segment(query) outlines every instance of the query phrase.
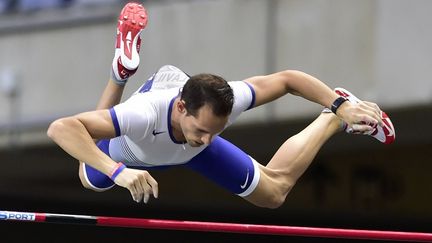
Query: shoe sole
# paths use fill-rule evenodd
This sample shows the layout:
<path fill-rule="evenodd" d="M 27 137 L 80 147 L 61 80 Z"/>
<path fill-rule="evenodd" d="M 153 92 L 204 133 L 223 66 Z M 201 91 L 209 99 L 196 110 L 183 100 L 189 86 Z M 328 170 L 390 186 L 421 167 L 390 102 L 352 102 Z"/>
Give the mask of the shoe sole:
<path fill-rule="evenodd" d="M 128 3 L 122 10 L 118 19 L 120 27 L 118 29 L 120 33 L 120 46 L 121 54 L 120 56 L 122 64 L 126 69 L 132 70 L 137 68 L 139 64 L 139 48 L 140 36 L 141 31 L 146 27 L 148 18 L 145 8 L 141 4 L 135 3 Z"/>

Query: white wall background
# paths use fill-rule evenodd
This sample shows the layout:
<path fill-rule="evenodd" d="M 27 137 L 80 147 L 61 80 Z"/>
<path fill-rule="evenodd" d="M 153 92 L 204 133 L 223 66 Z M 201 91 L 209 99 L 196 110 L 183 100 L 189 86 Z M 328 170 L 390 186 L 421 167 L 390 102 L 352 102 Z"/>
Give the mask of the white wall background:
<path fill-rule="evenodd" d="M 199 1 L 146 1 L 149 17 L 149 25 L 143 33 L 142 62 L 137 73 L 131 80 L 124 95 L 129 95 L 154 71 L 163 64 L 176 65 L 189 73 L 210 72 L 219 74 L 230 80 L 234 80 L 285 69 L 299 69 L 317 77 L 332 87 L 343 86 L 361 97 L 377 102 L 384 108 L 393 108 L 432 103 L 432 16 L 430 12 L 432 1 L 424 0 L 269 0 L 205 0 Z M 43 120 L 93 109 L 108 78 L 113 52 L 116 16 L 121 6 L 107 10 L 109 21 L 99 22 L 82 22 L 78 24 L 46 29 L 5 32 L 0 33 L 0 72 L 15 71 L 22 87 L 17 113 L 19 121 Z M 294 119 L 317 114 L 322 108 L 296 97 L 288 96 L 252 112 L 247 112 L 240 120 L 240 124 L 278 119 Z M 0 99 L 0 124 L 6 124 L 11 121 L 9 98 L 2 92 Z M 20 18 L 30 22 L 42 17 L 36 14 Z M 72 10 L 57 12 L 57 17 L 69 14 Z M 6 18 L 1 15 L 0 22 Z"/>

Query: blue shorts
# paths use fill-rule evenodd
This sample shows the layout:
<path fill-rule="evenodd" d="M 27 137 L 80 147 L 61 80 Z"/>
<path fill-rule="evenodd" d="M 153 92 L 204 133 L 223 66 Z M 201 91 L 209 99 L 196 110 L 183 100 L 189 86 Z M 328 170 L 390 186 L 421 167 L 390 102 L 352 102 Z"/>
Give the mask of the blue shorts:
<path fill-rule="evenodd" d="M 260 175 L 259 165 L 256 161 L 240 149 L 228 141 L 218 136 L 217 136 L 208 147 L 185 164 L 154 167 L 140 167 L 135 169 L 151 170 L 157 168 L 166 168 L 174 166 L 184 166 L 193 170 L 201 174 L 217 184 L 233 193 L 243 197 L 249 195 L 256 187 L 259 181 Z M 89 166 L 84 163 L 84 172 L 87 182 L 96 189 L 107 189 L 113 186 L 114 182 L 104 174 Z M 99 148 L 109 156 L 109 140 L 102 140 L 97 143 Z"/>

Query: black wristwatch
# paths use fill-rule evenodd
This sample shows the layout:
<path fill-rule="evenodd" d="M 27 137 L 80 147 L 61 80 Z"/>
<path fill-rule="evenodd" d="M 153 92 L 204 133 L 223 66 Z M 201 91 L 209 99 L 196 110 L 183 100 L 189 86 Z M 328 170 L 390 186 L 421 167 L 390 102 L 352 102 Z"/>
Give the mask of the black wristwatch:
<path fill-rule="evenodd" d="M 344 97 L 341 96 L 335 100 L 331 106 L 331 110 L 335 115 L 337 111 L 337 110 L 342 104 L 343 103 L 348 100 Z"/>

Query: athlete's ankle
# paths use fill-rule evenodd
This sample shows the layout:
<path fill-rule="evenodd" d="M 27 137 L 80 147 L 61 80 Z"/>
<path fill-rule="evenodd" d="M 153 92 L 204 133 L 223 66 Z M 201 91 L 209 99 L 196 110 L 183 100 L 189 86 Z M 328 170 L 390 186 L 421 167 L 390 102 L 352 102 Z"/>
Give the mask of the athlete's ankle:
<path fill-rule="evenodd" d="M 113 70 L 111 68 L 110 77 L 110 81 L 111 81 L 116 84 L 120 86 L 125 86 L 128 80 L 128 78 L 124 79 L 118 79 L 115 74 Z"/>

